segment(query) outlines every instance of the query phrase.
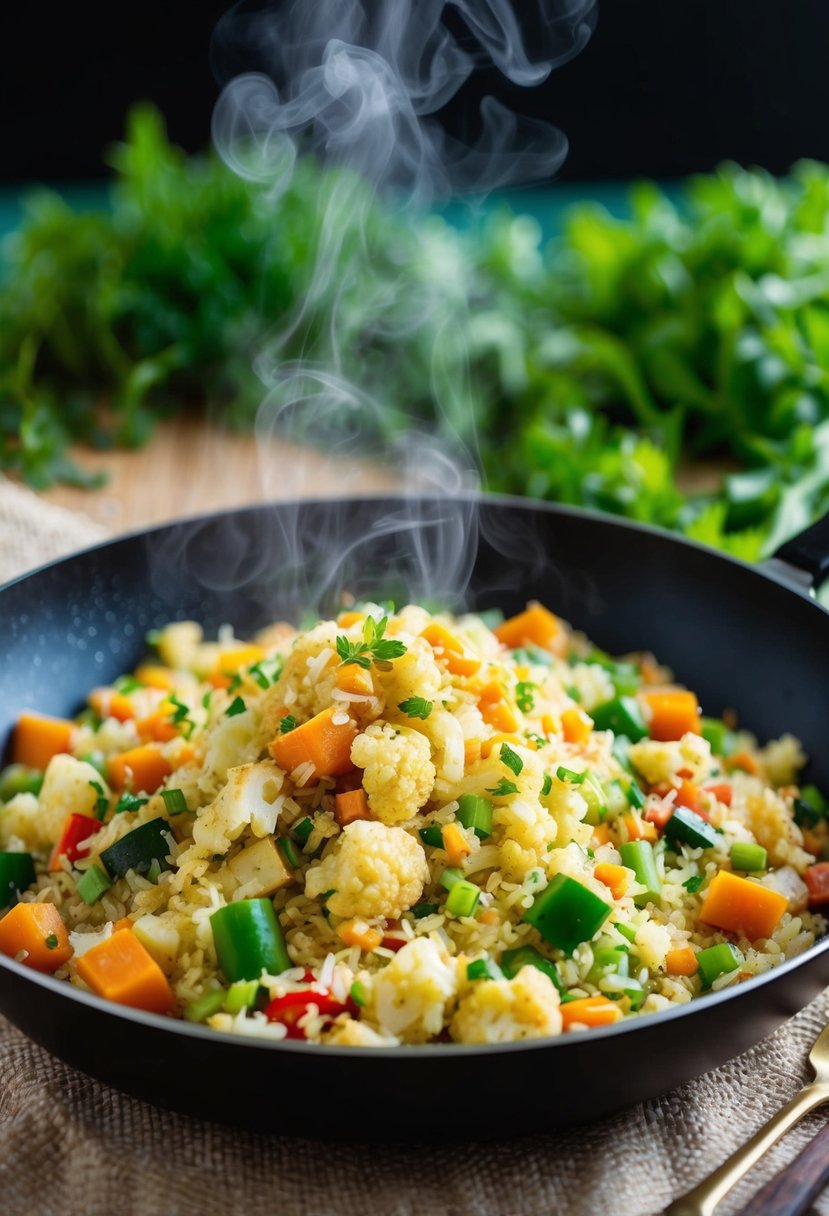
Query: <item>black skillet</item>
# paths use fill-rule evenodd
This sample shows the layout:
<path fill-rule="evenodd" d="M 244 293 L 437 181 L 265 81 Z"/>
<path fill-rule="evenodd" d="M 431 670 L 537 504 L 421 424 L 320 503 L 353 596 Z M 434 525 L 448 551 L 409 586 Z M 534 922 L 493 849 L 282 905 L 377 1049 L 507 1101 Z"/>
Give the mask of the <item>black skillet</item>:
<path fill-rule="evenodd" d="M 77 712 L 88 689 L 132 668 L 143 655 L 146 632 L 176 618 L 198 618 L 209 632 L 230 621 L 241 635 L 277 618 L 297 614 L 312 600 L 334 603 L 343 588 L 375 599 L 407 589 L 413 598 L 465 587 L 468 606 L 513 611 L 537 597 L 612 653 L 650 649 L 697 692 L 708 715 L 738 706 L 742 723 L 764 739 L 789 731 L 801 739 L 811 760 L 808 778 L 829 787 L 829 616 L 809 595 L 810 585 L 829 571 L 829 520 L 814 526 L 759 570 L 654 530 L 567 508 L 504 499 L 419 502 L 391 498 L 285 504 L 213 516 L 127 537 L 52 565 L 0 589 L 0 741 L 6 739 L 21 707 L 61 714 Z M 486 1111 L 510 1110 L 511 1131 L 538 1130 L 607 1114 L 711 1069 L 761 1039 L 829 984 L 829 938 L 798 958 L 739 986 L 676 1009 L 587 1034 L 486 1048 L 446 1045 L 382 1050 L 328 1049 L 237 1038 L 108 1004 L 0 957 L 0 1010 L 37 1042 L 85 1072 L 147 1100 L 200 1116 L 306 1134 L 416 1135 L 452 1133 L 451 1096 L 478 1094 Z M 482 1118 L 476 1127 L 504 1128 L 501 1120 Z M 469 1113 L 457 1125 L 458 1135 L 470 1133 Z"/>

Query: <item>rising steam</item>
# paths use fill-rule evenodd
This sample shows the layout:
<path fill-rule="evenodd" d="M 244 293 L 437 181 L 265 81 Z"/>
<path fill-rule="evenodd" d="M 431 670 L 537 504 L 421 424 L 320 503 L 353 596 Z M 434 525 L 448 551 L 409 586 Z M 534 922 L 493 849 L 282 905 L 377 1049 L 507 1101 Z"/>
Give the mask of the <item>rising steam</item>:
<path fill-rule="evenodd" d="M 496 67 L 511 84 L 533 88 L 583 47 L 592 32 L 596 0 L 524 0 L 519 21 L 511 0 L 272 0 L 254 5 L 241 0 L 219 24 L 213 43 L 214 68 L 224 86 L 212 120 L 215 145 L 232 170 L 262 185 L 275 208 L 309 155 L 332 171 L 314 203 L 318 233 L 302 301 L 283 331 L 271 335 L 255 366 L 266 391 L 257 426 L 265 487 L 280 497 L 319 495 L 318 466 L 300 455 L 309 441 L 323 447 L 339 469 L 364 467 L 366 436 L 384 435 L 381 488 L 401 492 L 400 504 L 377 519 L 369 535 L 355 536 L 345 509 L 333 535 L 309 536 L 300 510 L 280 509 L 266 551 L 292 585 L 280 593 L 287 600 L 319 605 L 353 577 L 388 585 L 388 570 L 370 571 L 379 538 L 394 538 L 396 563 L 410 599 L 439 598 L 455 607 L 463 597 L 477 550 L 478 509 L 468 494 L 479 486 L 472 399 L 466 381 L 467 283 L 454 245 L 428 224 L 409 225 L 410 245 L 397 250 L 373 239 L 369 220 L 378 194 L 398 214 L 459 193 L 476 193 L 552 176 L 566 155 L 566 138 L 550 124 L 517 116 L 492 96 L 483 99 L 474 134 L 463 140 L 445 130 L 439 115 L 479 67 Z M 390 364 L 415 347 L 426 361 L 438 433 L 428 433 L 386 396 Z M 290 462 L 272 440 L 291 442 Z M 383 274 L 373 273 L 381 258 L 392 261 Z"/>

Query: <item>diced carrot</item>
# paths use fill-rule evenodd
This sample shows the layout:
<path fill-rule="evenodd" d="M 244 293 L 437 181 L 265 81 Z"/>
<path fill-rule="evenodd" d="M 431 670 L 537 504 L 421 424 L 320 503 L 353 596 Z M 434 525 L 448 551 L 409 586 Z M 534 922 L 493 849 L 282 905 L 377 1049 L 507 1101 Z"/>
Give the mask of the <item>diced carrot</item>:
<path fill-rule="evenodd" d="M 686 779 L 682 779 L 681 783 L 676 795 L 675 801 L 675 805 L 682 806 L 695 812 L 699 813 L 700 809 L 700 791 L 698 785 Z"/>
<path fill-rule="evenodd" d="M 470 853 L 471 847 L 457 823 L 449 823 L 442 827 L 443 846 L 449 857 L 452 866 L 459 866 Z"/>
<path fill-rule="evenodd" d="M 346 629 L 356 624 L 364 619 L 364 614 L 359 612 L 351 611 L 343 611 L 337 618 L 337 623 L 339 627 Z"/>
<path fill-rule="evenodd" d="M 191 762 L 195 759 L 196 753 L 195 747 L 190 744 L 183 743 L 177 750 L 175 756 L 175 767 L 180 768 Z"/>
<path fill-rule="evenodd" d="M 270 753 L 280 767 L 289 772 L 306 762 L 312 763 L 317 776 L 335 776 L 345 773 L 352 767 L 350 757 L 351 745 L 358 732 L 356 727 L 350 720 L 342 724 L 333 722 L 334 715 L 343 712 L 332 706 L 316 715 L 307 722 L 284 734 L 278 734 L 269 745 Z"/>
<path fill-rule="evenodd" d="M 728 932 L 743 933 L 750 941 L 770 937 L 789 904 L 785 895 L 757 882 L 737 876 L 727 871 L 720 871 L 710 883 L 700 911 L 700 919 Z"/>
<path fill-rule="evenodd" d="M 820 862 L 807 868 L 805 872 L 805 881 L 809 891 L 809 903 L 815 906 L 822 906 L 829 903 L 829 862 Z"/>
<path fill-rule="evenodd" d="M 420 634 L 432 647 L 438 657 L 445 661 L 448 671 L 452 674 L 464 676 L 469 676 L 478 671 L 481 665 L 481 660 L 467 654 L 462 642 L 441 625 L 437 623 L 432 623 Z"/>
<path fill-rule="evenodd" d="M 511 649 L 517 648 L 529 643 L 549 651 L 554 651 L 556 642 L 561 632 L 561 626 L 558 618 L 539 603 L 529 604 L 525 611 L 505 621 L 492 631 L 503 645 Z"/>
<path fill-rule="evenodd" d="M 726 764 L 733 769 L 739 769 L 751 775 L 757 775 L 759 772 L 759 762 L 747 751 L 744 750 L 726 758 Z"/>
<path fill-rule="evenodd" d="M 163 691 L 169 691 L 174 687 L 175 681 L 173 672 L 169 669 L 160 665 L 145 664 L 136 669 L 135 678 L 143 685 Z"/>
<path fill-rule="evenodd" d="M 243 667 L 249 666 L 261 661 L 265 653 L 262 648 L 253 644 L 220 652 L 216 664 L 216 669 L 224 675 L 233 675 Z"/>
<path fill-rule="evenodd" d="M 14 733 L 12 747 L 12 761 L 36 769 L 45 770 L 53 756 L 70 751 L 72 735 L 75 727 L 71 721 L 46 715 L 29 712 L 25 712 L 20 715 Z"/>
<path fill-rule="evenodd" d="M 623 897 L 627 889 L 629 881 L 629 875 L 625 867 L 613 863 L 603 862 L 595 866 L 594 874 L 595 878 L 609 888 L 614 899 L 619 899 Z"/>
<path fill-rule="evenodd" d="M 175 708 L 171 702 L 166 701 L 150 714 L 136 722 L 136 728 L 140 738 L 145 741 L 166 742 L 176 737 L 180 733 L 172 718 Z"/>
<path fill-rule="evenodd" d="M 699 734 L 701 730 L 701 721 L 698 701 L 695 693 L 680 689 L 654 689 L 640 692 L 639 696 L 650 712 L 648 725 L 651 738 L 661 741 L 672 741 L 681 739 L 688 732 Z"/>
<path fill-rule="evenodd" d="M 117 1003 L 155 1013 L 168 1013 L 175 1002 L 170 986 L 160 967 L 130 929 L 123 928 L 79 957 L 76 964 L 78 974 L 93 992 L 102 997 Z"/>
<path fill-rule="evenodd" d="M 612 834 L 608 823 L 601 823 L 593 827 L 592 842 L 599 846 L 609 843 L 612 839 Z"/>
<path fill-rule="evenodd" d="M 340 925 L 337 931 L 344 943 L 349 946 L 356 946 L 366 953 L 370 953 L 380 946 L 383 940 L 383 934 L 375 928 L 370 927 L 359 921 L 351 920 Z"/>
<path fill-rule="evenodd" d="M 572 1025 L 576 1023 L 593 1028 L 612 1024 L 622 1019 L 623 1015 L 622 1011 L 618 1004 L 603 996 L 594 996 L 574 1000 L 563 1003 L 560 1008 L 564 1030 L 569 1030 Z"/>
<path fill-rule="evenodd" d="M 340 690 L 354 695 L 367 696 L 373 695 L 374 689 L 371 672 L 366 670 L 355 664 L 347 664 L 338 667 L 335 677 L 335 685 Z"/>
<path fill-rule="evenodd" d="M 712 795 L 721 803 L 727 806 L 732 806 L 733 789 L 731 783 L 720 783 L 718 784 L 708 785 L 704 787 L 705 792 Z"/>
<path fill-rule="evenodd" d="M 135 711 L 130 698 L 114 689 L 105 687 L 94 689 L 89 695 L 88 700 L 90 705 L 102 719 L 113 718 L 122 722 L 129 721 L 135 717 Z"/>
<path fill-rule="evenodd" d="M 698 963 L 695 951 L 689 945 L 668 951 L 665 957 L 665 965 L 667 973 L 674 976 L 692 976 L 698 972 Z"/>
<path fill-rule="evenodd" d="M 822 853 L 823 842 L 820 838 L 814 831 L 807 827 L 801 829 L 803 837 L 804 848 L 814 856 L 818 856 Z"/>
<path fill-rule="evenodd" d="M 25 965 L 39 971 L 53 972 L 66 963 L 73 953 L 66 928 L 55 905 L 46 903 L 21 903 L 10 909 L 0 921 L 0 952 L 14 959 L 24 949 L 27 955 L 19 961 Z"/>
<path fill-rule="evenodd" d="M 563 711 L 561 715 L 561 723 L 565 741 L 569 743 L 580 744 L 586 742 L 593 729 L 593 719 L 583 710 L 579 707 L 572 707 Z"/>
<path fill-rule="evenodd" d="M 232 677 L 223 673 L 216 668 L 206 676 L 208 681 L 214 689 L 225 689 L 229 688 L 232 681 Z"/>
<path fill-rule="evenodd" d="M 113 923 L 113 933 L 123 929 L 132 930 L 133 928 L 133 921 L 128 917 L 123 917 Z"/>
<path fill-rule="evenodd" d="M 630 841 L 646 841 L 655 842 L 658 838 L 656 826 L 651 822 L 643 819 L 631 811 L 620 818 L 625 826 Z"/>
<path fill-rule="evenodd" d="M 335 818 L 341 827 L 360 819 L 371 819 L 365 792 L 362 788 L 351 790 L 335 794 Z"/>
<path fill-rule="evenodd" d="M 111 758 L 108 764 L 108 773 L 111 784 L 118 790 L 128 789 L 134 792 L 154 793 L 173 769 L 157 746 L 149 743 L 122 753 Z"/>
<path fill-rule="evenodd" d="M 479 709 L 484 721 L 495 730 L 500 732 L 511 733 L 516 731 L 518 727 L 518 720 L 507 700 L 504 690 L 497 682 L 493 681 L 484 687 L 480 694 L 479 701 Z"/>

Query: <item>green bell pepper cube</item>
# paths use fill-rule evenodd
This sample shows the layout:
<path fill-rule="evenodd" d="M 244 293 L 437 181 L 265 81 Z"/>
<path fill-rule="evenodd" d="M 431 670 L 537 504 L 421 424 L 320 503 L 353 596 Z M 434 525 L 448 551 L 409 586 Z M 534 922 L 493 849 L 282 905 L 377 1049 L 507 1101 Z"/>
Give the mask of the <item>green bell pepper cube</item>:
<path fill-rule="evenodd" d="M 612 908 L 581 883 L 564 874 L 558 874 L 535 899 L 532 905 L 523 915 L 523 920 L 534 926 L 546 941 L 570 955 L 579 944 L 592 938 L 610 914 Z"/>
<path fill-rule="evenodd" d="M 457 867 L 448 867 L 441 873 L 440 880 L 441 884 L 448 892 L 445 907 L 448 912 L 459 917 L 467 917 L 473 915 L 480 899 L 481 892 L 479 887 L 465 878 L 461 869 Z"/>
<path fill-rule="evenodd" d="M 223 1009 L 226 996 L 226 989 L 220 988 L 206 992 L 189 1004 L 184 1010 L 184 1018 L 192 1022 L 199 1023 Z"/>
<path fill-rule="evenodd" d="M 108 876 L 100 866 L 92 864 L 78 880 L 76 886 L 77 893 L 83 901 L 89 905 L 96 903 L 105 892 L 111 888 L 112 884 Z"/>
<path fill-rule="evenodd" d="M 555 962 L 544 957 L 534 946 L 526 945 L 504 951 L 500 961 L 502 970 L 505 976 L 510 979 L 514 978 L 524 966 L 532 966 L 544 973 L 551 981 L 559 992 L 562 999 L 566 996 L 566 989 Z"/>
<path fill-rule="evenodd" d="M 493 805 L 491 801 L 483 796 L 471 794 L 463 794 L 458 800 L 459 806 L 457 818 L 464 828 L 472 828 L 479 839 L 486 839 L 492 833 L 493 819 Z"/>
<path fill-rule="evenodd" d="M 627 948 L 620 946 L 600 946 L 593 949 L 593 962 L 587 977 L 590 982 L 596 984 L 609 973 L 614 973 L 620 976 L 627 977 L 629 972 L 629 960 Z"/>
<path fill-rule="evenodd" d="M 631 806 L 637 809 L 645 808 L 646 798 L 641 788 L 636 780 L 631 779 L 626 788 L 626 796 L 628 801 Z"/>
<path fill-rule="evenodd" d="M 467 980 L 471 981 L 482 980 L 497 980 L 503 978 L 503 973 L 500 967 L 491 959 L 486 958 L 475 960 L 467 965 Z"/>
<path fill-rule="evenodd" d="M 717 830 L 698 814 L 683 806 L 678 806 L 665 824 L 664 834 L 667 840 L 673 845 L 684 843 L 694 848 L 711 848 L 715 846 L 720 836 Z"/>
<path fill-rule="evenodd" d="M 18 893 L 28 888 L 35 880 L 35 870 L 33 858 L 28 852 L 1 852 L 0 857 L 0 908 L 8 907 Z"/>
<path fill-rule="evenodd" d="M 624 735 L 632 742 L 637 742 L 648 737 L 649 733 L 643 714 L 638 702 L 630 696 L 621 696 L 594 708 L 591 712 L 596 730 L 611 730 L 617 735 Z"/>
<path fill-rule="evenodd" d="M 722 720 L 703 716 L 701 720 L 701 735 L 709 743 L 712 753 L 716 756 L 728 756 L 735 748 L 735 736 Z"/>
<path fill-rule="evenodd" d="M 237 901 L 217 910 L 210 918 L 219 966 L 227 979 L 232 982 L 243 980 L 259 980 L 263 969 L 269 974 L 279 974 L 293 966 L 287 951 L 281 927 L 270 899 L 260 898 Z"/>
<path fill-rule="evenodd" d="M 638 907 L 645 906 L 649 901 L 659 902 L 661 890 L 661 883 L 656 865 L 656 861 L 652 845 L 647 841 L 631 841 L 620 846 L 622 864 L 634 871 L 637 882 L 645 886 L 646 890 L 634 897 L 634 902 Z"/>
<path fill-rule="evenodd" d="M 223 1007 L 224 1011 L 232 1015 L 238 1014 L 242 1009 L 250 1008 L 254 1005 L 260 989 L 260 985 L 258 980 L 243 981 L 232 983 L 226 994 Z"/>
<path fill-rule="evenodd" d="M 721 943 L 702 950 L 697 953 L 699 972 L 704 988 L 710 988 L 712 984 L 720 975 L 731 972 L 738 968 L 743 961 L 743 954 L 731 943 Z"/>

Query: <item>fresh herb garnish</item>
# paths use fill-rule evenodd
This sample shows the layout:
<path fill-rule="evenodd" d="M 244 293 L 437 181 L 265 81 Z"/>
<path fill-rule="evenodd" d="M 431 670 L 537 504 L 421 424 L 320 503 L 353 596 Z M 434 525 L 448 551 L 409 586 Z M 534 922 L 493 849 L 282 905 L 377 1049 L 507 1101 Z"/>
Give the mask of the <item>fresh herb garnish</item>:
<path fill-rule="evenodd" d="M 141 681 L 132 676 L 124 676 L 115 681 L 114 687 L 116 691 L 123 695 L 128 695 L 133 692 L 144 687 Z"/>
<path fill-rule="evenodd" d="M 401 657 L 408 649 L 402 642 L 384 637 L 389 618 L 385 616 L 378 621 L 369 615 L 363 623 L 363 637 L 361 642 L 352 642 L 342 634 L 336 638 L 336 649 L 341 661 L 341 665 L 356 664 L 367 670 L 372 664 L 380 670 L 391 670 L 391 660 Z"/>
<path fill-rule="evenodd" d="M 238 671 L 232 674 L 232 676 L 227 689 L 228 694 L 232 694 L 242 685 L 242 678 Z M 224 674 L 230 674 L 229 672 Z"/>
<path fill-rule="evenodd" d="M 281 673 L 283 665 L 281 658 L 260 660 L 248 667 L 248 675 L 261 689 L 266 690 L 274 684 Z"/>
<path fill-rule="evenodd" d="M 544 775 L 541 793 L 545 797 L 552 791 L 552 778 L 549 773 L 545 773 Z"/>
<path fill-rule="evenodd" d="M 189 739 L 195 727 L 195 722 L 189 717 L 190 711 L 189 706 L 180 700 L 176 694 L 171 692 L 167 698 L 169 702 L 173 707 L 170 717 L 172 723 L 180 728 L 185 737 Z"/>
<path fill-rule="evenodd" d="M 410 718 L 416 718 L 424 720 L 428 719 L 433 709 L 433 702 L 417 696 L 413 696 L 398 704 L 398 708 Z"/>
<path fill-rule="evenodd" d="M 213 689 L 209 690 L 203 695 L 201 703 L 203 708 L 207 711 L 209 711 L 212 695 Z"/>
<path fill-rule="evenodd" d="M 515 783 L 505 778 L 501 778 L 497 786 L 485 791 L 495 797 L 500 797 L 518 793 L 518 788 Z"/>
<path fill-rule="evenodd" d="M 114 813 L 117 814 L 131 812 L 135 812 L 148 803 L 149 799 L 146 797 L 140 797 L 128 792 L 124 792 L 120 796 L 114 808 Z"/>
<path fill-rule="evenodd" d="M 44 939 L 44 943 L 48 950 L 55 950 L 59 945 L 57 934 L 51 933 Z"/>
<path fill-rule="evenodd" d="M 187 813 L 189 809 L 183 791 L 178 788 L 161 790 L 161 796 L 164 802 L 166 810 L 170 816 Z"/>
<path fill-rule="evenodd" d="M 109 805 L 109 799 L 104 793 L 102 785 L 96 781 L 89 781 L 89 784 L 97 794 L 95 812 L 96 816 L 98 820 L 103 820 Z"/>
<path fill-rule="evenodd" d="M 499 755 L 502 763 L 512 771 L 516 776 L 520 774 L 523 768 L 523 761 L 519 755 L 505 742 L 501 746 Z"/>
<path fill-rule="evenodd" d="M 280 734 L 286 734 L 297 728 L 297 719 L 291 714 L 284 716 L 280 721 L 279 728 Z"/>
<path fill-rule="evenodd" d="M 699 891 L 704 882 L 704 877 L 700 875 L 693 875 L 681 885 L 691 893 L 695 893 Z"/>
<path fill-rule="evenodd" d="M 239 696 L 237 696 L 228 707 L 226 711 L 226 717 L 233 717 L 245 712 L 247 707 L 244 700 Z"/>

